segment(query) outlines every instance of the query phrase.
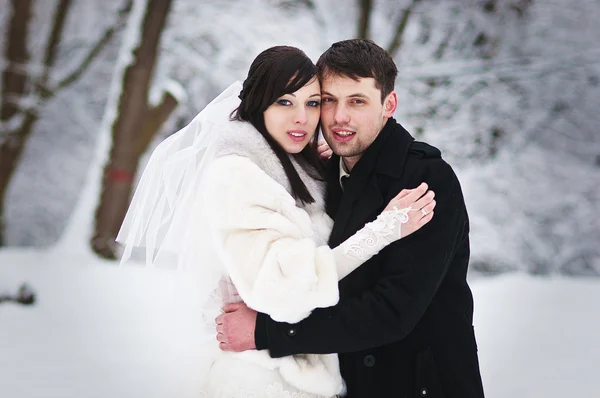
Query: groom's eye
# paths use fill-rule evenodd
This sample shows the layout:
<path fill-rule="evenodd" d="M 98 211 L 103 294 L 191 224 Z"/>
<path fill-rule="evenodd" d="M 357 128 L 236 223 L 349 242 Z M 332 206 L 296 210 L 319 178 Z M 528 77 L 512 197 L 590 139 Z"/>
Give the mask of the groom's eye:
<path fill-rule="evenodd" d="M 334 101 L 334 99 L 333 98 L 325 97 L 322 99 L 323 104 L 324 103 L 329 103 Z"/>

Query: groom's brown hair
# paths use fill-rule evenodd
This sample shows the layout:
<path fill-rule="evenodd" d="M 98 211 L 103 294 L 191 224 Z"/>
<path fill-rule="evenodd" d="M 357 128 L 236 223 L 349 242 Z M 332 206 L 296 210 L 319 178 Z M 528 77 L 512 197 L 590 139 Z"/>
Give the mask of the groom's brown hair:
<path fill-rule="evenodd" d="M 370 40 L 358 39 L 353 39 L 336 42 L 332 46 L 321 55 L 316 65 L 319 71 L 319 75 L 321 79 L 327 78 L 329 76 L 342 76 L 357 80 L 360 78 L 373 78 L 377 89 L 381 90 L 381 99 L 382 103 L 387 95 L 393 91 L 398 71 L 396 66 L 390 55 L 382 48 Z"/>

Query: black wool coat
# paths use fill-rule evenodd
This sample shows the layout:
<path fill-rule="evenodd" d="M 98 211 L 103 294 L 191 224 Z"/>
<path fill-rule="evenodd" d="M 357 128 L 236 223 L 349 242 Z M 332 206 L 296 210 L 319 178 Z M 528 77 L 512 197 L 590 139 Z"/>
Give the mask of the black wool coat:
<path fill-rule="evenodd" d="M 339 353 L 341 374 L 346 381 L 350 398 L 406 397 L 453 398 L 479 398 L 484 396 L 473 327 L 473 299 L 466 278 L 469 255 L 469 223 L 461 188 L 455 174 L 436 148 L 417 141 L 394 119 L 390 119 L 378 136 L 354 167 L 342 193 L 339 183 L 339 158 L 335 155 L 329 163 L 326 179 L 328 184 L 327 212 L 335 220 L 329 243 L 334 248 L 378 216 L 393 197 L 403 189 L 416 187 L 424 181 L 435 191 L 437 204 L 432 221 L 417 232 L 390 245 L 345 278 L 339 283 L 340 301 L 336 306 L 314 310 L 310 316 L 297 324 L 277 323 L 264 314 L 258 314 L 255 335 L 257 349 L 269 349 L 272 358 L 305 353 Z"/>

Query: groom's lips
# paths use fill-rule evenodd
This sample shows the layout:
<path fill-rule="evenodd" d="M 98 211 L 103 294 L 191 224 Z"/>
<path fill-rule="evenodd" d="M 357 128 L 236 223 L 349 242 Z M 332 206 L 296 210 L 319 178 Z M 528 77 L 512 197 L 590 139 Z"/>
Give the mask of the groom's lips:
<path fill-rule="evenodd" d="M 348 128 L 332 128 L 331 130 L 333 134 L 333 137 L 336 141 L 341 142 L 349 142 L 355 137 L 356 133 L 355 131 L 347 129 Z"/>

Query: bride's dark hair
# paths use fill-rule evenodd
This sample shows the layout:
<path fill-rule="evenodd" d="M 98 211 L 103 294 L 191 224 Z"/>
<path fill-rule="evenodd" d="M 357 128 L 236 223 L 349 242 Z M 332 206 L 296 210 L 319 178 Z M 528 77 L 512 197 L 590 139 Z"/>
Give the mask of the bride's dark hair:
<path fill-rule="evenodd" d="M 290 159 L 289 155 L 284 149 L 267 131 L 264 120 L 264 111 L 283 95 L 295 92 L 317 77 L 317 68 L 304 52 L 297 48 L 288 46 L 274 46 L 260 53 L 255 59 L 251 65 L 240 96 L 241 102 L 239 106 L 231 115 L 234 120 L 250 122 L 261 134 L 266 140 L 280 161 L 290 183 L 293 196 L 305 203 L 314 203 L 314 199 L 303 182 Z M 318 137 L 317 131 L 311 141 L 297 156 L 300 164 L 313 177 L 321 179 L 323 174 L 323 167 L 316 150 Z"/>

